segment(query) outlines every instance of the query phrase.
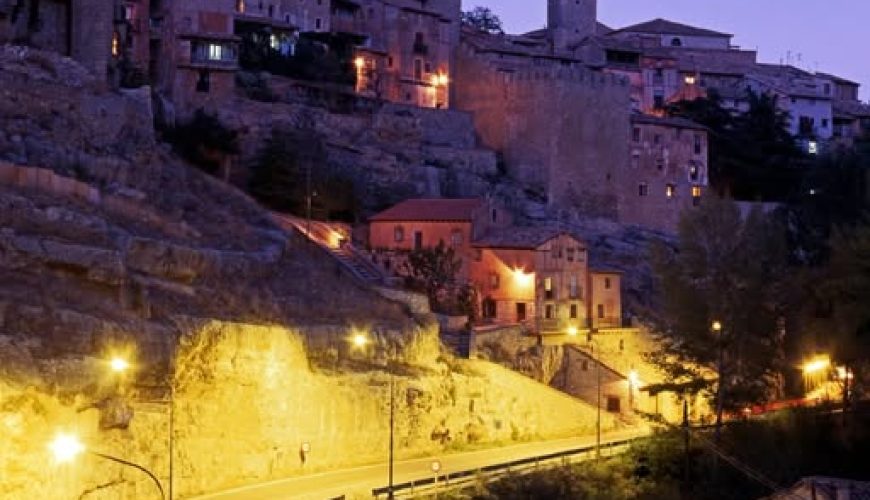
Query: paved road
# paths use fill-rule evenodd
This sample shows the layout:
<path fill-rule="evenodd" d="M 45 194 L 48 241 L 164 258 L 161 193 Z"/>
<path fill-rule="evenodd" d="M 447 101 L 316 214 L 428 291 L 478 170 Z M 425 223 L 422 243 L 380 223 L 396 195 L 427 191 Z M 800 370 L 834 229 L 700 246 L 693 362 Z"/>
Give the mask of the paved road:
<path fill-rule="evenodd" d="M 237 488 L 199 497 L 195 500 L 279 500 L 284 499 L 323 500 L 346 495 L 370 493 L 373 489 L 387 486 L 388 465 L 384 463 L 374 465 L 321 473 Z M 442 474 L 513 461 L 518 459 L 565 451 L 595 444 L 595 436 L 541 442 L 521 444 L 492 449 L 396 462 L 394 468 L 394 484 L 432 477 L 431 466 L 433 460 L 438 459 L 442 464 Z M 645 431 L 632 430 L 602 435 L 602 443 L 622 440 L 645 435 Z"/>

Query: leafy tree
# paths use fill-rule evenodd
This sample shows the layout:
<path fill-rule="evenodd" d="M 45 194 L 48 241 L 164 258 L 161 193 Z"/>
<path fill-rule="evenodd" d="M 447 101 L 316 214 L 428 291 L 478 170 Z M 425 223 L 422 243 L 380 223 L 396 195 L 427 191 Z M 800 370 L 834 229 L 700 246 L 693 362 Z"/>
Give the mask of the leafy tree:
<path fill-rule="evenodd" d="M 780 373 L 782 357 L 781 322 L 791 304 L 787 278 L 784 229 L 778 220 L 755 210 L 744 218 L 734 202 L 710 198 L 698 210 L 684 217 L 679 226 L 679 244 L 676 251 L 660 245 L 653 247 L 653 265 L 662 315 L 653 319 L 663 347 L 662 353 L 653 358 L 671 378 L 669 382 L 697 390 L 712 391 L 714 377 L 709 376 L 711 370 L 717 370 L 721 358 L 721 384 L 715 383 L 719 395 L 713 398 L 725 410 L 736 410 L 773 397 L 781 387 Z M 715 332 L 712 327 L 714 320 L 723 323 L 722 332 Z"/>
<path fill-rule="evenodd" d="M 441 304 L 444 300 L 444 295 L 452 292 L 456 282 L 456 276 L 461 267 L 461 260 L 457 257 L 453 248 L 446 246 L 442 240 L 437 246 L 420 248 L 412 251 L 407 255 L 406 271 L 414 286 L 418 287 L 426 293 L 433 305 Z"/>
<path fill-rule="evenodd" d="M 487 7 L 476 6 L 470 11 L 463 12 L 461 16 L 462 24 L 473 28 L 481 32 L 498 35 L 504 34 L 502 20 Z"/>
<path fill-rule="evenodd" d="M 309 193 L 311 195 L 312 215 L 322 218 L 354 222 L 358 212 L 355 185 L 351 178 L 331 168 L 327 161 L 327 154 L 320 136 L 307 128 L 291 132 L 275 130 L 260 151 L 249 181 L 249 190 L 254 197 L 269 208 L 307 217 Z"/>
<path fill-rule="evenodd" d="M 719 95 L 712 90 L 706 98 L 674 103 L 667 110 L 669 114 L 690 119 L 708 127 L 710 142 L 710 162 L 709 167 L 711 182 L 720 194 L 732 196 L 736 199 L 749 200 L 784 201 L 799 193 L 807 161 L 788 131 L 789 115 L 778 107 L 776 97 L 747 90 L 748 110 L 736 115 L 723 108 Z"/>
<path fill-rule="evenodd" d="M 225 126 L 216 116 L 198 108 L 190 120 L 180 124 L 166 132 L 166 138 L 172 144 L 175 151 L 185 159 L 208 173 L 217 173 L 227 156 L 238 153 L 237 132 Z"/>

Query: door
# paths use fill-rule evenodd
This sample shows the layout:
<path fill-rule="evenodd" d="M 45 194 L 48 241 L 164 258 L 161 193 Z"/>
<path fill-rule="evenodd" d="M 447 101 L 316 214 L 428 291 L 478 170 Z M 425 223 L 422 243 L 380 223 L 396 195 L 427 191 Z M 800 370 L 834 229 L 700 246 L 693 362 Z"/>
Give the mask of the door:
<path fill-rule="evenodd" d="M 414 249 L 417 250 L 421 249 L 423 245 L 423 236 L 422 232 L 418 231 L 415 231 L 414 236 Z"/>
<path fill-rule="evenodd" d="M 526 303 L 516 303 L 516 322 L 522 322 L 526 320 L 527 316 Z"/>

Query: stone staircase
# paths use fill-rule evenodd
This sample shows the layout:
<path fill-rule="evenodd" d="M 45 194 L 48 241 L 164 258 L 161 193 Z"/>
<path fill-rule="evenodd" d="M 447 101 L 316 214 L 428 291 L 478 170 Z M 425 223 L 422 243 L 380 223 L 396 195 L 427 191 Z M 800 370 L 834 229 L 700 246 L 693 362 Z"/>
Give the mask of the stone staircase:
<path fill-rule="evenodd" d="M 340 224 L 317 221 L 311 221 L 283 214 L 273 213 L 274 218 L 285 230 L 295 230 L 325 250 L 346 269 L 359 280 L 374 285 L 380 286 L 385 284 L 389 278 L 385 273 L 369 260 L 365 254 L 351 244 L 348 229 Z"/>

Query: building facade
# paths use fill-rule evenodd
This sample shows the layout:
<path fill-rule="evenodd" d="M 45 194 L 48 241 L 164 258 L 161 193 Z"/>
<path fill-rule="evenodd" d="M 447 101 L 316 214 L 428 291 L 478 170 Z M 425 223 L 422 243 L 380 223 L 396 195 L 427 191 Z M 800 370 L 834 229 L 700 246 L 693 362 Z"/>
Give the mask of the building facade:
<path fill-rule="evenodd" d="M 482 321 L 497 324 L 524 324 L 539 335 L 562 335 L 595 329 L 619 328 L 623 324 L 621 300 L 621 274 L 616 271 L 590 269 L 586 245 L 576 237 L 555 229 L 523 227 L 514 226 L 505 212 L 481 200 L 442 200 L 409 200 L 370 218 L 369 244 L 374 260 L 386 271 L 401 274 L 405 255 L 415 249 L 430 248 L 442 243 L 453 248 L 462 265 L 457 277 L 459 283 L 472 285 L 478 294 Z"/>

